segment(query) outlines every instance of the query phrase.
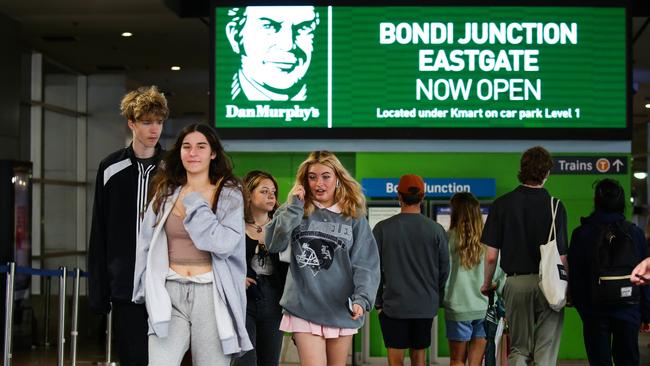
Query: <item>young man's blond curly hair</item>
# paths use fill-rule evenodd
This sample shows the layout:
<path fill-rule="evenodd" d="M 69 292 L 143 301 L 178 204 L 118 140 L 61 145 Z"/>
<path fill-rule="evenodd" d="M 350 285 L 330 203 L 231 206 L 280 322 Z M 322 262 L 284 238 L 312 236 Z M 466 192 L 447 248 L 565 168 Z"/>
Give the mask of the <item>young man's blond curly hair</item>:
<path fill-rule="evenodd" d="M 169 112 L 166 97 L 158 90 L 157 86 L 149 86 L 147 87 L 141 87 L 126 94 L 122 99 L 120 107 L 121 115 L 130 121 L 134 122 L 146 115 L 152 115 L 160 117 L 164 120 L 168 118 Z"/>

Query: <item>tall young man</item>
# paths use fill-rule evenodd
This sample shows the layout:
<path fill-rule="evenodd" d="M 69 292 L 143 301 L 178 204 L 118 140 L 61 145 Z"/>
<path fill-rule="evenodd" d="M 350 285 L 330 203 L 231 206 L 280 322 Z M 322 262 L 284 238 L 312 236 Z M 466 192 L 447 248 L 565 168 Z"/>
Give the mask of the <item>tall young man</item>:
<path fill-rule="evenodd" d="M 542 147 L 538 146 L 526 150 L 521 157 L 518 179 L 521 184 L 512 191 L 498 198 L 492 205 L 482 236 L 482 242 L 487 245 L 484 282 L 480 291 L 486 295 L 492 287 L 492 282 L 498 259 L 500 254 L 500 265 L 507 277 L 503 291 L 511 341 L 509 360 L 511 366 L 542 365 L 556 365 L 564 317 L 563 309 L 558 312 L 551 309 L 539 287 L 540 245 L 547 243 L 552 221 L 551 196 L 544 186 L 554 162 L 549 152 Z M 567 214 L 560 201 L 555 222 L 557 247 L 565 268 L 567 268 Z"/>
<path fill-rule="evenodd" d="M 379 250 L 381 262 L 381 281 L 376 300 L 376 304 L 385 345 L 388 349 L 389 366 L 402 366 L 404 359 L 404 351 L 408 348 L 412 366 L 425 366 L 425 350 L 431 345 L 431 329 L 433 320 L 443 299 L 443 292 L 449 271 L 449 258 L 446 234 L 442 226 L 421 214 L 420 206 L 425 194 L 424 182 L 420 176 L 408 174 L 401 177 L 397 189 L 401 209 L 401 213 L 378 223 L 373 231 Z"/>
<path fill-rule="evenodd" d="M 88 254 L 89 286 L 89 298 L 91 309 L 105 315 L 112 309 L 120 364 L 124 366 L 148 366 L 147 312 L 144 305 L 132 303 L 134 269 L 136 242 L 142 218 L 148 202 L 148 187 L 162 156 L 162 150 L 158 142 L 164 122 L 169 114 L 166 98 L 155 86 L 139 88 L 126 94 L 121 101 L 121 113 L 126 119 L 133 136 L 132 142 L 128 147 L 119 149 L 101 161 L 97 173 L 92 223 Z"/>

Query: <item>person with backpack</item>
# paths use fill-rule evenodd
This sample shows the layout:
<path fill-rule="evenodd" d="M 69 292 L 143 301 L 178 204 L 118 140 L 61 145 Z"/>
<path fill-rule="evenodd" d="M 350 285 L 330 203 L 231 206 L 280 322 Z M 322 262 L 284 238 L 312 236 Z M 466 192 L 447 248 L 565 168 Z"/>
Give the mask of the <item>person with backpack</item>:
<path fill-rule="evenodd" d="M 573 271 L 569 284 L 569 291 L 573 302 L 583 322 L 583 337 L 588 358 L 590 365 L 612 365 L 612 358 L 615 365 L 639 365 L 638 333 L 640 328 L 647 328 L 650 321 L 650 288 L 633 286 L 630 282 L 630 274 L 636 265 L 648 255 L 643 232 L 640 228 L 626 220 L 624 216 L 625 202 L 625 193 L 619 182 L 611 179 L 603 179 L 595 185 L 594 210 L 589 217 L 581 218 L 581 225 L 573 231 L 568 254 L 569 266 Z"/>

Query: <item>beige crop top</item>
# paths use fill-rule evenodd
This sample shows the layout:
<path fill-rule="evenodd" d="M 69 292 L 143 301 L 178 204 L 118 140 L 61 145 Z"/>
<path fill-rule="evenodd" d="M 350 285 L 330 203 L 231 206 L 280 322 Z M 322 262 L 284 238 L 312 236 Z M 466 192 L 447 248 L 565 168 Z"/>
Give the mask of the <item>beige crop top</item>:
<path fill-rule="evenodd" d="M 211 256 L 209 252 L 197 249 L 190 237 L 183 224 L 183 219 L 175 214 L 170 213 L 164 227 L 167 236 L 169 263 L 181 265 L 203 265 L 211 263 Z"/>

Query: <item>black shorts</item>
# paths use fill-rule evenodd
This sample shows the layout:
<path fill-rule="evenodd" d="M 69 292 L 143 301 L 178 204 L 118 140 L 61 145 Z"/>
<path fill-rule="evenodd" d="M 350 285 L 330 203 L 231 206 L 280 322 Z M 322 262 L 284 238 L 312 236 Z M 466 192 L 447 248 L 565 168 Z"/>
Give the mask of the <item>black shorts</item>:
<path fill-rule="evenodd" d="M 382 312 L 378 315 L 385 345 L 386 348 L 403 349 L 423 349 L 428 348 L 431 344 L 431 335 L 433 318 L 400 319 L 392 318 Z"/>

